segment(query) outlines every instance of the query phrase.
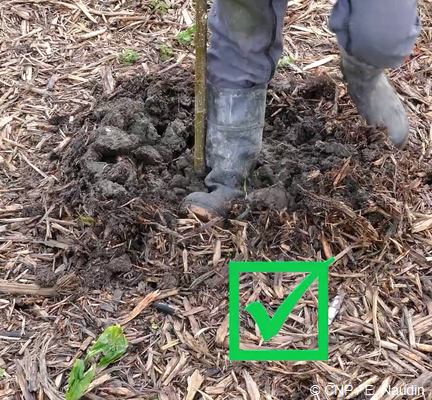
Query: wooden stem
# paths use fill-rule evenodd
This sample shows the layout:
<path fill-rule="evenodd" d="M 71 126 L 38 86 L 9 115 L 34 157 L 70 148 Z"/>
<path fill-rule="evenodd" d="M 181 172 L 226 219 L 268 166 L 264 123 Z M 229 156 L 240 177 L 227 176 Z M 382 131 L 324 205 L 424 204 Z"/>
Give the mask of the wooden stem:
<path fill-rule="evenodd" d="M 203 173 L 205 166 L 205 140 L 206 118 L 206 48 L 207 36 L 206 13 L 207 5 L 205 0 L 196 0 L 196 22 L 195 45 L 196 58 L 195 71 L 195 133 L 194 156 L 194 169 Z"/>

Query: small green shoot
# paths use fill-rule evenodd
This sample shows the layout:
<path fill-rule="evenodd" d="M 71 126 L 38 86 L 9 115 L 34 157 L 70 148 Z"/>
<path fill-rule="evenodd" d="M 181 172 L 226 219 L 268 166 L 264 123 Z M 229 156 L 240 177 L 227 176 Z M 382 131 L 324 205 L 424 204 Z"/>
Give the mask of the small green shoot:
<path fill-rule="evenodd" d="M 178 41 L 181 45 L 187 46 L 190 45 L 194 45 L 194 35 L 196 30 L 196 26 L 194 23 L 193 25 L 189 27 L 186 31 L 180 32 L 176 37 Z"/>
<path fill-rule="evenodd" d="M 138 59 L 139 58 L 139 54 L 135 51 L 131 49 L 124 49 L 123 52 L 118 55 L 118 60 L 123 64 L 127 65 L 131 65 L 135 63 Z"/>
<path fill-rule="evenodd" d="M 96 222 L 93 218 L 86 216 L 79 216 L 80 221 L 85 224 L 96 224 Z"/>
<path fill-rule="evenodd" d="M 0 370 L 0 377 L 4 377 L 5 375 L 5 369 L 4 371 L 1 367 Z"/>
<path fill-rule="evenodd" d="M 171 47 L 167 46 L 161 46 L 159 49 L 160 53 L 160 57 L 161 61 L 165 61 L 173 57 L 173 51 Z"/>
<path fill-rule="evenodd" d="M 163 1 L 153 0 L 150 1 L 150 6 L 156 13 L 160 13 L 161 15 L 165 15 L 168 11 L 169 7 L 168 4 Z"/>
<path fill-rule="evenodd" d="M 294 60 L 288 56 L 285 56 L 281 58 L 278 63 L 278 68 L 284 69 L 288 67 L 290 64 L 294 62 Z"/>
<path fill-rule="evenodd" d="M 98 338 L 94 345 L 90 348 L 84 361 L 80 359 L 76 360 L 72 369 L 68 382 L 68 388 L 65 395 L 66 400 L 79 400 L 87 390 L 96 373 L 96 366 L 103 367 L 118 359 L 126 352 L 128 344 L 122 329 L 120 326 L 111 326 L 106 329 Z M 104 355 L 97 365 L 96 363 L 100 355 Z M 92 365 L 86 369 L 90 364 Z"/>
<path fill-rule="evenodd" d="M 111 326 L 106 329 L 99 337 L 96 342 L 89 350 L 85 359 L 85 362 L 87 362 L 94 357 L 103 355 L 97 366 L 105 366 L 121 357 L 126 351 L 128 345 L 126 337 L 124 336 L 122 328 L 119 326 Z"/>
<path fill-rule="evenodd" d="M 96 370 L 95 365 L 91 365 L 93 366 L 84 373 L 84 363 L 81 359 L 77 359 L 74 364 L 68 382 L 68 388 L 64 398 L 67 400 L 79 400 L 89 387 L 91 382 L 94 377 Z"/>

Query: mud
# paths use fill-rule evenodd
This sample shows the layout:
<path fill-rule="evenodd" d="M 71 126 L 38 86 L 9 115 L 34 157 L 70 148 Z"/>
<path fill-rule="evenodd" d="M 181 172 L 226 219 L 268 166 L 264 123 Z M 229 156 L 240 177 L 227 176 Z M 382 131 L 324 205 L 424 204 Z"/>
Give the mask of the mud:
<path fill-rule="evenodd" d="M 279 185 L 273 187 L 267 188 L 263 188 L 254 190 L 247 198 L 249 201 L 252 208 L 257 209 L 265 209 L 282 210 L 286 209 L 293 208 L 294 202 L 292 196 L 285 190 L 283 186 L 279 184 Z"/>
<path fill-rule="evenodd" d="M 110 255 L 110 252 L 96 252 L 93 257 L 87 257 L 81 254 L 77 255 L 74 260 L 79 260 L 77 264 L 77 269 L 82 279 L 84 286 L 89 288 L 98 289 L 109 286 L 113 281 L 120 285 L 128 282 L 127 276 L 134 273 L 133 266 L 130 256 L 126 254 L 109 259 Z"/>
<path fill-rule="evenodd" d="M 120 89 L 125 93 L 117 98 L 101 102 L 89 117 L 94 129 L 88 136 L 78 135 L 74 140 L 65 159 L 67 167 L 66 174 L 79 183 L 79 191 L 71 190 L 67 195 L 67 199 L 76 205 L 86 203 L 91 212 L 97 208 L 95 203 L 102 201 L 110 201 L 113 208 L 135 197 L 140 197 L 171 204 L 178 202 L 183 196 L 196 190 L 205 190 L 202 179 L 193 171 L 193 161 L 189 147 L 193 142 L 192 120 L 193 116 L 193 86 L 190 81 L 180 82 L 173 86 L 171 82 L 156 82 L 143 87 L 136 82 Z M 142 92 L 133 93 L 129 90 L 142 89 Z"/>
<path fill-rule="evenodd" d="M 133 88 L 131 83 L 118 98 L 101 102 L 90 117 L 95 128 L 87 137 L 78 136 L 72 144 L 65 163 L 69 166 L 68 174 L 79 180 L 81 187 L 78 192 L 69 193 L 71 201 L 79 202 L 83 199 L 82 192 L 86 192 L 84 202 L 89 206 L 93 202 L 108 201 L 114 207 L 135 197 L 139 197 L 153 201 L 163 201 L 167 206 L 174 207 L 189 193 L 199 190 L 207 191 L 203 183 L 203 176 L 197 176 L 193 169 L 191 146 L 193 142 L 193 82 L 186 80 L 173 85 L 169 82 L 159 81 L 151 82 L 140 92 L 138 87 Z M 324 77 L 319 77 L 315 80 L 306 82 L 297 91 L 298 96 L 293 107 L 267 119 L 262 153 L 255 172 L 250 181 L 250 190 L 263 189 L 250 197 L 253 206 L 294 210 L 302 200 L 301 189 L 324 192 L 331 178 L 331 171 L 341 167 L 344 160 L 354 153 L 362 161 L 369 162 L 378 156 L 379 147 L 365 147 L 359 154 L 353 144 L 347 143 L 346 132 L 340 127 L 330 124 L 327 117 L 313 114 L 313 110 L 304 106 L 307 101 L 331 100 L 335 97 L 334 82 Z M 352 187 L 347 196 L 351 198 L 353 207 L 361 207 L 362 198 Z M 283 87 L 285 91 L 293 90 L 297 83 L 291 82 Z M 264 189 L 278 184 L 278 188 Z"/>
<path fill-rule="evenodd" d="M 109 99 L 102 97 L 92 113 L 80 119 L 68 131 L 74 137 L 62 160 L 64 180 L 71 185 L 62 193 L 63 201 L 90 218 L 101 221 L 88 228 L 92 241 L 82 259 L 80 267 L 87 286 L 100 287 L 113 279 L 127 279 L 129 284 L 134 281 L 134 263 L 139 264 L 145 257 L 146 248 L 155 244 L 142 242 L 140 222 L 142 218 L 155 218 L 160 224 L 169 228 L 176 215 L 180 201 L 189 193 L 205 189 L 202 176 L 194 173 L 192 152 L 193 140 L 193 77 L 186 74 L 182 77 L 126 81 L 121 84 L 116 95 Z M 275 103 L 270 94 L 262 150 L 257 166 L 248 183 L 246 201 L 240 201 L 234 209 L 234 218 L 246 210 L 246 220 L 256 211 L 313 213 L 331 209 L 344 213 L 366 209 L 373 197 L 373 180 L 370 171 L 372 163 L 390 152 L 387 143 L 375 142 L 377 132 L 334 117 L 335 84 L 332 79 L 322 76 L 305 81 L 293 80 L 279 84 L 274 84 L 269 88 L 281 98 L 288 100 Z M 106 250 L 106 243 L 124 243 L 130 241 L 133 251 L 123 251 L 130 256 Z M 186 278 L 180 272 L 161 269 L 162 276 L 170 271 L 173 283 L 182 284 Z M 148 206 L 146 210 L 137 208 L 132 213 L 123 207 L 127 204 L 136 204 L 138 199 Z M 382 226 L 382 219 L 372 215 L 369 221 L 359 225 Z M 379 173 L 391 177 L 394 172 L 390 166 Z M 340 200 L 350 211 L 334 205 Z M 155 286 L 166 286 L 162 279 Z M 319 196 L 323 196 L 327 199 L 324 203 Z M 155 209 L 167 211 L 154 213 Z"/>

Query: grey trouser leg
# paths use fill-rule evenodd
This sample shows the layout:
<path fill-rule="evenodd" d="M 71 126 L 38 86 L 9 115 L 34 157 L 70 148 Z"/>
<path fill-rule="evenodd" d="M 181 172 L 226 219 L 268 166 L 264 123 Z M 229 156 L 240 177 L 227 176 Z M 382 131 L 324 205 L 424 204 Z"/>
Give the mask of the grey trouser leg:
<path fill-rule="evenodd" d="M 214 0 L 209 16 L 210 46 L 208 53 L 208 76 L 210 81 L 217 86 L 232 89 L 241 89 L 268 83 L 273 77 L 279 59 L 283 51 L 282 30 L 288 0 Z"/>
<path fill-rule="evenodd" d="M 211 33 L 208 55 L 208 75 L 211 82 L 221 87 L 237 89 L 268 83 L 273 77 L 277 63 L 283 51 L 282 29 L 288 0 L 214 0 L 209 17 L 209 26 Z M 411 52 L 420 31 L 420 22 L 417 12 L 417 0 L 339 0 L 332 12 L 330 19 L 330 28 L 336 34 L 340 46 L 353 56 L 366 63 L 381 68 L 398 67 Z"/>
<path fill-rule="evenodd" d="M 417 10 L 418 0 L 338 0 L 333 9 L 330 19 L 330 29 L 336 34 L 340 46 L 349 54 L 369 65 L 379 68 L 398 68 L 410 54 L 420 31 L 420 20 Z"/>

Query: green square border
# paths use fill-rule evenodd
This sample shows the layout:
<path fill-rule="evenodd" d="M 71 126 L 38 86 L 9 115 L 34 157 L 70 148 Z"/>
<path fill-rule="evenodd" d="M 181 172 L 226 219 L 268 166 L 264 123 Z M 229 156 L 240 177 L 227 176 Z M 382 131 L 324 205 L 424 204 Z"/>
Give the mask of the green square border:
<path fill-rule="evenodd" d="M 229 361 L 328 361 L 328 267 L 334 260 L 334 258 L 324 261 L 283 261 L 231 262 L 229 264 Z M 240 337 L 239 333 L 240 315 L 239 287 L 240 273 L 247 273 L 249 272 L 257 272 L 270 273 L 283 272 L 316 273 L 318 282 L 318 307 L 317 311 L 318 315 L 318 349 L 310 350 L 240 350 Z"/>

